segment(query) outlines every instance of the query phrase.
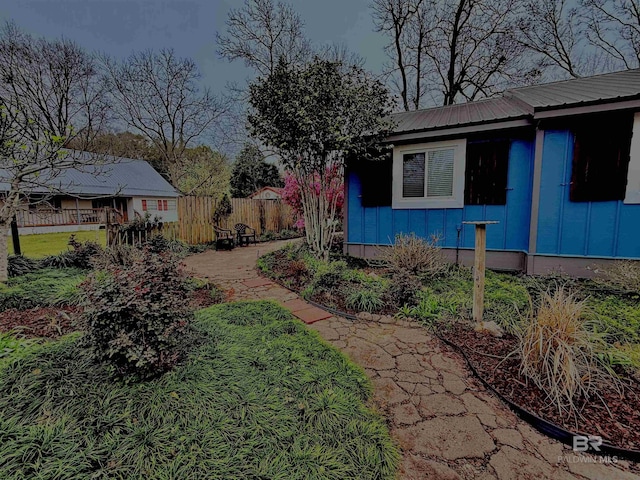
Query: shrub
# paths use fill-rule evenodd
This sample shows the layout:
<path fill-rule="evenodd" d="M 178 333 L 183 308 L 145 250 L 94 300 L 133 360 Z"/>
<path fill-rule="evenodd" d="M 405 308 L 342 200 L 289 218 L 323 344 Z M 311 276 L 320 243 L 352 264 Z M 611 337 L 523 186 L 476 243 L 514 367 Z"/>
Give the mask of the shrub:
<path fill-rule="evenodd" d="M 186 331 L 190 315 L 189 308 L 189 289 L 176 259 L 166 254 L 157 255 L 145 250 L 143 256 L 125 270 L 115 266 L 108 267 L 104 272 L 96 272 L 83 284 L 86 300 L 84 315 L 87 323 L 88 339 L 97 357 L 111 365 L 118 374 L 142 378 L 154 376 L 172 367 L 179 358 L 177 347 L 180 336 Z"/>
<path fill-rule="evenodd" d="M 393 271 L 405 270 L 415 275 L 421 275 L 434 276 L 445 271 L 448 265 L 437 243 L 438 239 L 435 237 L 428 241 L 419 237 L 414 234 L 408 235 L 401 234 L 396 236 L 394 245 L 386 248 L 380 249 L 378 254 L 377 259 Z"/>
<path fill-rule="evenodd" d="M 40 262 L 21 255 L 10 255 L 8 258 L 8 277 L 14 277 L 27 274 L 35 271 L 40 268 Z"/>
<path fill-rule="evenodd" d="M 411 306 L 417 304 L 418 298 L 418 294 L 422 286 L 418 278 L 405 270 L 397 270 L 392 275 L 391 280 L 388 284 L 386 294 L 390 302 L 396 306 L 401 307 L 405 305 Z"/>
<path fill-rule="evenodd" d="M 141 259 L 143 254 L 141 250 L 135 246 L 125 244 L 113 245 L 101 250 L 98 254 L 93 257 L 92 262 L 94 269 L 105 269 L 111 266 L 115 266 L 126 267 L 130 266 Z"/>
<path fill-rule="evenodd" d="M 233 208 L 229 196 L 225 193 L 221 199 L 217 204 L 214 213 L 214 223 L 217 225 L 224 221 L 233 213 Z"/>
<path fill-rule="evenodd" d="M 319 262 L 318 267 L 314 274 L 311 284 L 314 289 L 329 291 L 340 285 L 344 277 L 347 273 L 347 264 L 343 261 L 334 261 L 330 262 Z"/>
<path fill-rule="evenodd" d="M 84 242 L 80 242 L 75 239 L 75 235 L 71 234 L 68 244 L 72 249 L 56 255 L 51 255 L 43 258 L 40 262 L 41 268 L 79 268 L 88 270 L 93 268 L 93 258 L 102 252 L 102 247 L 95 242 L 88 241 Z"/>
<path fill-rule="evenodd" d="M 620 260 L 613 262 L 607 266 L 598 269 L 600 275 L 596 278 L 596 282 L 603 284 L 607 287 L 632 293 L 640 294 L 640 261 Z"/>
<path fill-rule="evenodd" d="M 296 279 L 300 279 L 301 277 L 305 276 L 310 272 L 306 264 L 303 260 L 292 260 L 286 267 L 286 273 L 287 275 Z"/>
<path fill-rule="evenodd" d="M 171 241 L 163 236 L 158 234 L 153 236 L 148 240 L 144 243 L 144 247 L 148 249 L 152 253 L 157 253 L 157 254 L 165 252 L 172 251 Z"/>
<path fill-rule="evenodd" d="M 280 239 L 289 239 L 298 238 L 301 236 L 299 232 L 294 230 L 289 230 L 285 229 L 285 230 L 280 231 L 278 235 Z"/>
<path fill-rule="evenodd" d="M 259 240 L 262 242 L 267 242 L 276 240 L 278 237 L 276 233 L 272 231 L 266 231 L 261 235 Z"/>
<path fill-rule="evenodd" d="M 155 235 L 143 245 L 153 253 L 160 253 L 169 252 L 181 257 L 187 256 L 190 252 L 189 246 L 178 240 L 171 240 L 161 235 Z"/>
<path fill-rule="evenodd" d="M 344 235 L 341 233 L 337 233 L 331 238 L 330 253 L 341 254 L 343 253 L 344 239 Z"/>
<path fill-rule="evenodd" d="M 525 375 L 547 394 L 549 399 L 558 409 L 560 413 L 566 412 L 573 413 L 576 409 L 575 401 L 579 397 L 587 398 L 596 391 L 598 385 L 605 377 L 594 348 L 594 339 L 582 319 L 586 302 L 577 300 L 575 296 L 561 288 L 556 288 L 552 294 L 548 291 L 542 294 L 536 313 L 532 314 L 529 322 L 520 335 L 519 351 L 521 358 L 521 373 Z"/>
<path fill-rule="evenodd" d="M 71 235 L 68 243 L 72 248 L 70 257 L 71 256 L 73 262 L 73 266 L 83 269 L 89 269 L 93 268 L 92 261 L 93 257 L 100 253 L 102 250 L 101 246 L 95 242 L 88 241 L 84 242 L 80 242 L 76 240 L 75 235 Z"/>

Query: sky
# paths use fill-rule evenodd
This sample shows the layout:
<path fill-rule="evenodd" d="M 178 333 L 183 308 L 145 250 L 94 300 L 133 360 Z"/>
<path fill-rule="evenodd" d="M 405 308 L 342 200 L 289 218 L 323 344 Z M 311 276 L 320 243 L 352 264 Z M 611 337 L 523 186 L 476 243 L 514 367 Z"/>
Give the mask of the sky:
<path fill-rule="evenodd" d="M 202 74 L 202 82 L 215 92 L 222 93 L 229 81 L 242 83 L 252 75 L 240 60 L 230 63 L 216 55 L 215 33 L 224 31 L 228 11 L 233 8 L 241 8 L 244 0 L 0 0 L 0 21 L 12 20 L 29 34 L 51 38 L 63 36 L 75 41 L 87 49 L 100 51 L 122 59 L 137 50 L 172 48 L 181 56 L 188 56 L 196 61 Z M 384 37 L 375 31 L 368 5 L 370 0 L 289 0 L 305 22 L 307 36 L 315 43 L 344 43 L 353 51 L 365 59 L 365 68 L 379 74 L 385 60 L 383 51 Z"/>

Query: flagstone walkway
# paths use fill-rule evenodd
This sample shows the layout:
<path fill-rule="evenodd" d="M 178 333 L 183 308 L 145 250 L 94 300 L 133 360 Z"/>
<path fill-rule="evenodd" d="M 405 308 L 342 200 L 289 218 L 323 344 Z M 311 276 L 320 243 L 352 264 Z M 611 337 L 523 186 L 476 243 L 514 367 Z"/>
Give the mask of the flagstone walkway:
<path fill-rule="evenodd" d="M 567 447 L 540 434 L 516 416 L 472 377 L 459 356 L 416 323 L 398 320 L 393 317 L 361 314 L 357 321 L 336 317 L 307 303 L 296 294 L 258 275 L 255 265 L 257 258 L 284 245 L 286 240 L 218 252 L 210 251 L 188 257 L 185 261 L 188 269 L 198 276 L 209 278 L 227 291 L 229 300 L 268 299 L 278 301 L 320 334 L 323 338 L 343 351 L 364 368 L 373 383 L 376 406 L 387 419 L 391 433 L 404 454 L 399 478 L 410 480 L 497 479 L 502 480 L 525 479 L 569 479 L 614 480 L 640 479 L 638 467 L 621 460 L 615 465 L 605 465 L 588 456 L 575 454 Z"/>

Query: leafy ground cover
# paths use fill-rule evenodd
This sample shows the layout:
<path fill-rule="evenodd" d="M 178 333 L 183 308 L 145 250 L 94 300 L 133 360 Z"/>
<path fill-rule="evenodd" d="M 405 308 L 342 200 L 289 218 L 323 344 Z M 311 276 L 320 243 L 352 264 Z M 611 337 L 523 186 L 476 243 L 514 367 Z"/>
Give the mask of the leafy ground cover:
<path fill-rule="evenodd" d="M 0 284 L 0 311 L 12 308 L 23 310 L 36 307 L 58 305 L 73 305 L 78 303 L 80 290 L 78 286 L 84 279 L 86 275 L 82 270 L 75 268 L 45 268 L 26 274 L 11 278 L 4 284 Z"/>
<path fill-rule="evenodd" d="M 77 338 L 63 338 L 7 364 L 0 369 L 0 384 L 13 394 L 0 396 L 0 478 L 213 478 L 280 478 L 295 479 L 394 478 L 399 455 L 381 418 L 368 407 L 371 387 L 362 370 L 277 305 L 266 301 L 217 305 L 198 312 L 192 335 L 185 339 L 191 350 L 183 363 L 160 378 L 132 385 L 114 381 Z"/>
<path fill-rule="evenodd" d="M 1 369 L 5 362 L 13 361 L 26 355 L 36 350 L 39 346 L 38 342 L 29 339 L 21 338 L 17 338 L 13 335 L 6 333 L 0 332 L 0 367 Z"/>
<path fill-rule="evenodd" d="M 95 230 L 93 231 L 66 232 L 26 235 L 20 235 L 20 243 L 22 254 L 29 257 L 36 258 L 41 258 L 50 255 L 56 255 L 69 249 L 68 241 L 71 234 L 75 235 L 76 239 L 83 242 L 88 241 L 95 242 L 102 246 L 106 246 L 106 235 L 105 230 Z M 8 244 L 8 248 L 9 254 L 14 254 L 13 245 L 10 238 Z"/>

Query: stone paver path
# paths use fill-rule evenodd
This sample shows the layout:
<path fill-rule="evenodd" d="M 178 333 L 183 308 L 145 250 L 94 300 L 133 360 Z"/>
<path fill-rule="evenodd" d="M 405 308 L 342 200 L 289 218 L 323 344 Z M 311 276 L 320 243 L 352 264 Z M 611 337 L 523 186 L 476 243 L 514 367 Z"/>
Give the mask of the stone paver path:
<path fill-rule="evenodd" d="M 377 409 L 386 416 L 392 434 L 402 449 L 403 455 L 400 477 L 404 479 L 500 479 L 554 479 L 626 480 L 640 478 L 637 467 L 621 460 L 617 465 L 584 462 L 593 458 L 575 454 L 569 448 L 540 434 L 516 416 L 472 377 L 459 356 L 418 324 L 389 317 L 363 314 L 355 321 L 333 316 L 308 304 L 294 293 L 258 275 L 255 269 L 255 260 L 261 255 L 279 248 L 287 242 L 274 242 L 222 252 L 207 252 L 189 257 L 184 262 L 195 275 L 209 278 L 228 291 L 230 300 L 253 299 L 270 299 L 278 301 L 307 323 L 325 339 L 343 351 L 364 368 L 374 386 L 374 398 Z"/>

